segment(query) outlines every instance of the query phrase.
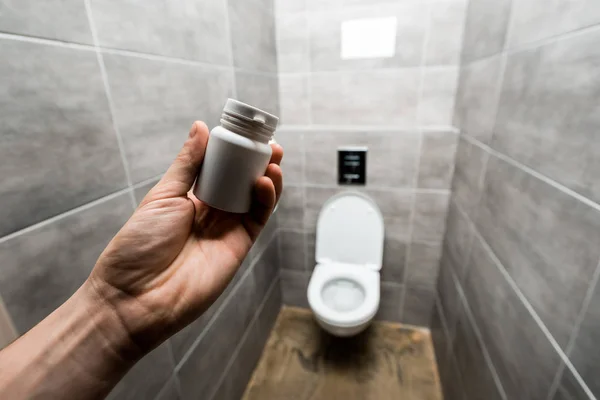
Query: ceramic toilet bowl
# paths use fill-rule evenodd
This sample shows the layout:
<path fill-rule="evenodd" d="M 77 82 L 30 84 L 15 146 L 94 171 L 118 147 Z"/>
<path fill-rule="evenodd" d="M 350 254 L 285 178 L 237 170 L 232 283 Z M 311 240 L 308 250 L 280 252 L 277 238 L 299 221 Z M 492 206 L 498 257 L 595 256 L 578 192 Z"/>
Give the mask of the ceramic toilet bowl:
<path fill-rule="evenodd" d="M 315 268 L 310 280 L 308 288 L 308 301 L 317 321 L 321 327 L 330 333 L 337 336 L 352 336 L 364 330 L 370 323 L 377 312 L 380 298 L 380 286 L 379 273 L 359 265 L 328 263 L 330 264 L 318 264 Z"/>

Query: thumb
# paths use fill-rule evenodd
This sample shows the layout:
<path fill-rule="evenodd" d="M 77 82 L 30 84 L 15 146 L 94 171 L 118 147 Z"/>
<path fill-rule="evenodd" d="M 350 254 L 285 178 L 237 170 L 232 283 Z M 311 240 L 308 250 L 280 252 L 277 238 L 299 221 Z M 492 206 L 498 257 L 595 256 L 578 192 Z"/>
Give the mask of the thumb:
<path fill-rule="evenodd" d="M 197 120 L 191 127 L 188 138 L 176 158 L 155 188 L 159 189 L 161 195 L 171 197 L 185 196 L 192 186 L 195 180 L 203 160 L 209 136 L 209 130 L 205 123 Z"/>

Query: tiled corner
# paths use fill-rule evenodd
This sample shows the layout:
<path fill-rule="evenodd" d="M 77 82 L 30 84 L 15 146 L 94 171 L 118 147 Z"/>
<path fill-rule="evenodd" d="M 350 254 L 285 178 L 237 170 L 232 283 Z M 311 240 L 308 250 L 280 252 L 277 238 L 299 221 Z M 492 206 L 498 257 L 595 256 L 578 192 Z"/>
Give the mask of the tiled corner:
<path fill-rule="evenodd" d="M 483 186 L 482 182 L 490 155 L 478 146 L 461 137 L 459 141 L 456 156 L 454 175 L 452 185 L 453 198 L 462 211 L 474 216 L 480 201 Z"/>
<path fill-rule="evenodd" d="M 305 258 L 305 251 L 304 232 L 292 231 L 280 231 L 278 234 L 280 249 L 280 265 L 282 269 L 286 269 L 300 271 L 306 271 Z"/>
<path fill-rule="evenodd" d="M 419 165 L 419 171 L 417 181 L 417 187 L 425 189 L 450 189 L 452 179 L 454 172 L 454 167 L 458 138 L 458 134 L 448 131 L 439 131 L 435 132 L 423 132 Z"/>
<path fill-rule="evenodd" d="M 280 165 L 282 170 L 283 175 L 284 189 L 289 185 L 300 185 L 304 183 L 304 131 L 290 130 L 283 128 L 277 131 L 275 135 L 275 140 L 283 147 L 284 155 Z"/>
<path fill-rule="evenodd" d="M 410 250 L 407 262 L 407 277 L 406 281 L 409 289 L 413 286 L 424 288 L 434 293 L 438 276 L 439 267 L 442 251 L 442 242 L 414 242 L 410 244 Z"/>
<path fill-rule="evenodd" d="M 203 120 L 211 128 L 218 124 L 223 105 L 232 92 L 231 74 L 229 71 L 135 57 L 106 54 L 104 58 L 115 108 L 116 119 L 122 138 L 133 182 L 139 182 L 165 172 L 181 148 L 194 121 Z"/>
<path fill-rule="evenodd" d="M 257 7 L 254 2 L 245 0 L 227 0 L 230 27 L 234 67 L 248 70 L 266 72 L 277 72 L 277 65 L 275 21 L 273 14 L 268 12 L 262 7 Z"/>
<path fill-rule="evenodd" d="M 192 2 L 155 2 L 149 3 L 140 1 L 117 2 L 109 0 L 90 0 L 92 14 L 97 29 L 99 42 L 102 47 L 113 48 L 193 60 L 212 64 L 231 65 L 228 25 L 222 21 L 227 21 L 226 0 L 199 0 Z"/>
<path fill-rule="evenodd" d="M 600 92 L 600 77 L 597 66 L 600 61 L 600 31 L 595 30 L 570 37 L 560 39 L 544 46 L 511 54 L 508 59 L 492 147 L 594 201 L 600 202 L 600 181 L 595 171 L 600 170 L 600 142 L 596 136 L 600 123 L 598 100 Z M 596 5 L 597 12 L 600 17 L 600 6 Z"/>
<path fill-rule="evenodd" d="M 347 146 L 364 146 L 368 148 L 366 186 L 370 187 L 407 188 L 413 187 L 414 183 L 419 154 L 419 134 L 415 132 L 400 132 L 388 131 L 384 132 L 362 131 L 345 132 L 340 131 L 305 132 L 305 181 L 310 184 L 333 185 L 338 184 L 338 149 Z"/>
<path fill-rule="evenodd" d="M 430 328 L 432 343 L 434 348 L 436 364 L 442 385 L 445 384 L 448 379 L 447 375 L 449 367 L 449 364 L 451 344 L 449 341 L 449 336 L 442 312 L 442 310 L 438 300 L 436 299 L 431 316 Z"/>
<path fill-rule="evenodd" d="M 309 308 L 307 293 L 308 285 L 310 278 L 310 273 L 290 270 L 282 269 L 280 273 L 281 281 L 281 291 L 283 304 L 307 308 Z"/>
<path fill-rule="evenodd" d="M 357 124 L 414 127 L 416 123 L 417 103 L 420 72 L 418 68 L 409 68 L 394 70 L 358 71 L 327 73 L 315 73 L 311 75 L 310 90 L 312 94 L 311 108 L 312 120 L 313 124 L 330 125 L 350 125 Z"/>
<path fill-rule="evenodd" d="M 467 218 L 458 208 L 453 198 L 449 205 L 446 227 L 446 233 L 444 237 L 444 256 L 450 259 L 452 263 L 459 282 L 463 283 L 463 279 L 466 274 L 468 262 L 468 258 L 474 235 L 474 229 Z"/>
<path fill-rule="evenodd" d="M 375 319 L 380 320 L 396 322 L 402 322 L 402 301 L 404 293 L 404 286 L 400 284 L 389 282 L 382 282 L 380 286 L 380 303 Z"/>
<path fill-rule="evenodd" d="M 464 285 L 464 290 L 476 323 L 480 330 L 486 347 L 508 398 L 523 398 L 534 399 L 547 397 L 555 375 L 558 370 L 561 360 L 555 349 L 507 281 L 481 241 L 477 238 L 473 244 L 468 275 Z"/>
<path fill-rule="evenodd" d="M 236 71 L 235 75 L 236 83 L 236 89 L 237 99 L 252 105 L 277 116 L 280 116 L 279 101 L 278 76 L 274 74 L 269 74 L 240 71 Z"/>
<path fill-rule="evenodd" d="M 382 282 L 404 283 L 406 258 L 407 244 L 405 241 L 391 237 L 387 237 L 384 239 L 383 264 L 380 273 Z"/>
<path fill-rule="evenodd" d="M 417 192 L 415 195 L 414 213 L 413 220 L 412 241 L 437 242 L 441 242 L 445 232 L 445 225 L 449 199 L 449 193 L 437 193 Z"/>
<path fill-rule="evenodd" d="M 595 398 L 586 391 L 579 382 L 570 368 L 565 367 L 557 388 L 552 400 L 594 400 Z"/>
<path fill-rule="evenodd" d="M 89 44 L 93 43 L 91 32 L 84 2 L 76 0 L 51 0 L 42 2 L 32 1 L 3 1 L 0 5 L 0 31 L 29 36 L 53 39 L 69 42 Z"/>
<path fill-rule="evenodd" d="M 309 14 L 310 36 L 310 51 L 311 71 L 360 70 L 366 70 L 376 68 L 386 68 L 415 67 L 420 66 L 427 23 L 426 5 L 417 3 L 397 4 L 389 3 L 377 5 L 379 7 L 344 7 L 333 12 L 314 12 Z M 352 59 L 342 59 L 340 51 L 342 44 L 341 28 L 344 21 L 357 19 L 391 17 L 396 17 L 396 48 L 392 57 L 384 58 Z"/>
<path fill-rule="evenodd" d="M 284 125 L 290 124 L 293 125 L 309 125 L 310 119 L 309 75 L 301 75 L 293 74 L 294 75 L 279 74 L 279 91 L 280 123 Z"/>
<path fill-rule="evenodd" d="M 308 72 L 310 69 L 308 14 L 303 12 L 289 13 L 278 14 L 276 18 L 277 53 L 278 69 L 278 73 L 303 72 Z"/>
<path fill-rule="evenodd" d="M 0 40 L 0 51 L 2 58 L 0 65 L 0 112 L 2 145 L 0 149 L 0 175 L 4 177 L 0 183 L 0 237 L 114 192 L 126 186 L 125 174 L 98 64 L 94 53 L 40 44 L 9 40 Z"/>
<path fill-rule="evenodd" d="M 98 257 L 112 238 L 127 220 L 133 211 L 130 198 L 126 193 L 66 216 L 0 243 L 0 257 L 3 261 L 0 267 L 0 292 L 10 315 L 18 332 L 22 334 L 34 326 L 70 297 L 88 277 Z"/>
<path fill-rule="evenodd" d="M 493 130 L 495 121 L 500 90 L 502 67 L 502 55 L 497 55 L 461 66 L 458 88 L 456 94 L 456 106 L 454 112 L 454 125 L 464 132 L 484 143 L 489 143 Z"/>
<path fill-rule="evenodd" d="M 462 47 L 463 33 L 467 4 L 467 0 L 452 0 L 432 3 L 429 16 L 429 31 L 427 42 L 425 57 L 425 65 L 458 65 L 460 62 L 460 58 Z"/>
<path fill-rule="evenodd" d="M 423 74 L 423 81 L 420 100 L 418 121 L 420 126 L 451 126 L 454 113 L 455 96 L 458 82 L 458 67 L 444 67 L 442 68 L 425 68 Z"/>
<path fill-rule="evenodd" d="M 455 332 L 456 323 L 459 317 L 460 305 L 460 301 L 459 294 L 452 261 L 446 254 L 448 250 L 444 249 L 440 265 L 437 286 L 437 291 L 440 305 L 444 316 L 448 331 L 450 340 L 453 340 Z"/>
<path fill-rule="evenodd" d="M 600 258 L 600 212 L 519 169 L 493 156 L 489 162 L 485 188 L 477 223 L 480 232 L 561 346 L 566 346 L 591 279 Z"/>
<path fill-rule="evenodd" d="M 600 329 L 600 310 L 598 306 L 600 303 L 600 283 L 596 282 L 596 286 L 590 299 L 588 307 L 580 326 L 572 349 L 569 356 L 574 366 L 595 396 L 600 397 L 600 383 L 597 378 L 600 373 L 600 355 L 596 350 L 596 342 Z"/>
<path fill-rule="evenodd" d="M 511 20 L 511 33 L 509 39 L 509 47 L 513 47 L 523 45 L 587 27 L 600 23 L 600 3 L 593 1 L 571 1 L 555 3 L 539 0 L 529 0 L 525 2 L 521 1 L 513 2 Z"/>
<path fill-rule="evenodd" d="M 283 229 L 293 229 L 297 230 L 303 228 L 305 211 L 304 206 L 304 194 L 305 188 L 300 186 L 293 186 L 289 185 L 284 187 L 281 197 L 278 204 L 277 219 L 278 219 L 279 227 Z"/>
<path fill-rule="evenodd" d="M 463 60 L 470 61 L 499 53 L 504 48 L 505 38 L 509 23 L 511 4 L 512 0 L 471 0 L 468 5 L 464 35 L 463 48 Z"/>
<path fill-rule="evenodd" d="M 431 322 L 431 314 L 432 314 L 435 302 L 435 292 L 429 285 L 425 286 L 420 286 L 412 284 L 407 284 L 405 290 L 405 294 L 403 302 L 402 318 L 401 319 L 402 323 L 418 326 L 429 326 Z"/>
<path fill-rule="evenodd" d="M 173 374 L 174 368 L 173 361 L 168 346 L 168 341 L 164 343 L 148 354 L 135 364 L 114 388 L 107 397 L 108 400 L 133 400 L 142 398 L 147 399 L 153 399 L 169 381 Z"/>

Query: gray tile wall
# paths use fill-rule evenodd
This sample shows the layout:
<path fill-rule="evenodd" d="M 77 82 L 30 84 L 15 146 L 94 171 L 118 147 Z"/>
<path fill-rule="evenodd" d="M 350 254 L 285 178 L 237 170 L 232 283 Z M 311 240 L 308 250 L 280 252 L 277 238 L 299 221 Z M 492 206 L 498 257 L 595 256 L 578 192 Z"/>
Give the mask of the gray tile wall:
<path fill-rule="evenodd" d="M 466 1 L 458 0 L 424 2 L 412 1 L 312 1 L 278 0 L 275 5 L 279 76 L 279 97 L 283 124 L 276 137 L 286 150 L 283 165 L 285 188 L 279 211 L 280 244 L 282 276 L 282 296 L 284 303 L 307 307 L 306 290 L 314 265 L 316 219 L 327 198 L 343 190 L 359 190 L 374 199 L 384 215 L 386 232 L 379 318 L 426 326 L 432 310 L 458 137 L 451 125 L 458 74 Z M 346 20 L 391 16 L 397 17 L 396 54 L 389 58 L 344 61 L 340 56 L 340 24 Z M 367 146 L 367 184 L 363 187 L 345 187 L 337 185 L 337 147 L 350 145 Z"/>
<path fill-rule="evenodd" d="M 497 398 L 506 399 L 591 399 L 600 397 L 600 364 L 594 342 L 600 333 L 599 241 L 600 227 L 599 181 L 596 174 L 600 141 L 596 133 L 599 129 L 600 75 L 597 67 L 600 62 L 600 9 L 597 2 L 547 2 L 535 0 L 471 0 L 469 4 L 454 119 L 460 134 L 437 290 L 437 304 L 432 321 L 433 338 L 446 398 L 461 399 Z"/>
<path fill-rule="evenodd" d="M 0 166 L 0 260 L 0 346 L 6 345 L 17 334 L 23 334 L 69 297 L 88 275 L 99 254 L 172 161 L 194 120 L 203 119 L 210 127 L 217 124 L 226 97 L 236 97 L 278 114 L 279 106 L 273 1 L 195 0 L 185 2 L 84 0 L 39 1 L 27 0 L 0 0 Z M 131 370 L 110 395 L 111 399 L 170 399 L 205 398 L 240 398 L 281 304 L 277 224 L 274 218 L 243 264 L 230 287 L 203 316 L 147 356 Z"/>

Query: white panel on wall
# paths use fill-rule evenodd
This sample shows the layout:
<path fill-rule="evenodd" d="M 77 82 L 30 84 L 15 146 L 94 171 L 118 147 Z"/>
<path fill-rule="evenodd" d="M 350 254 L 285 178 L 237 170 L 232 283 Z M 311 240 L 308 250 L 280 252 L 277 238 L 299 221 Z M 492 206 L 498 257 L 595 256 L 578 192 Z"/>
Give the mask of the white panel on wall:
<path fill-rule="evenodd" d="M 395 56 L 396 41 L 397 17 L 384 17 L 382 18 L 377 18 L 355 19 L 342 22 L 341 27 L 341 59 L 385 58 L 389 58 Z"/>

